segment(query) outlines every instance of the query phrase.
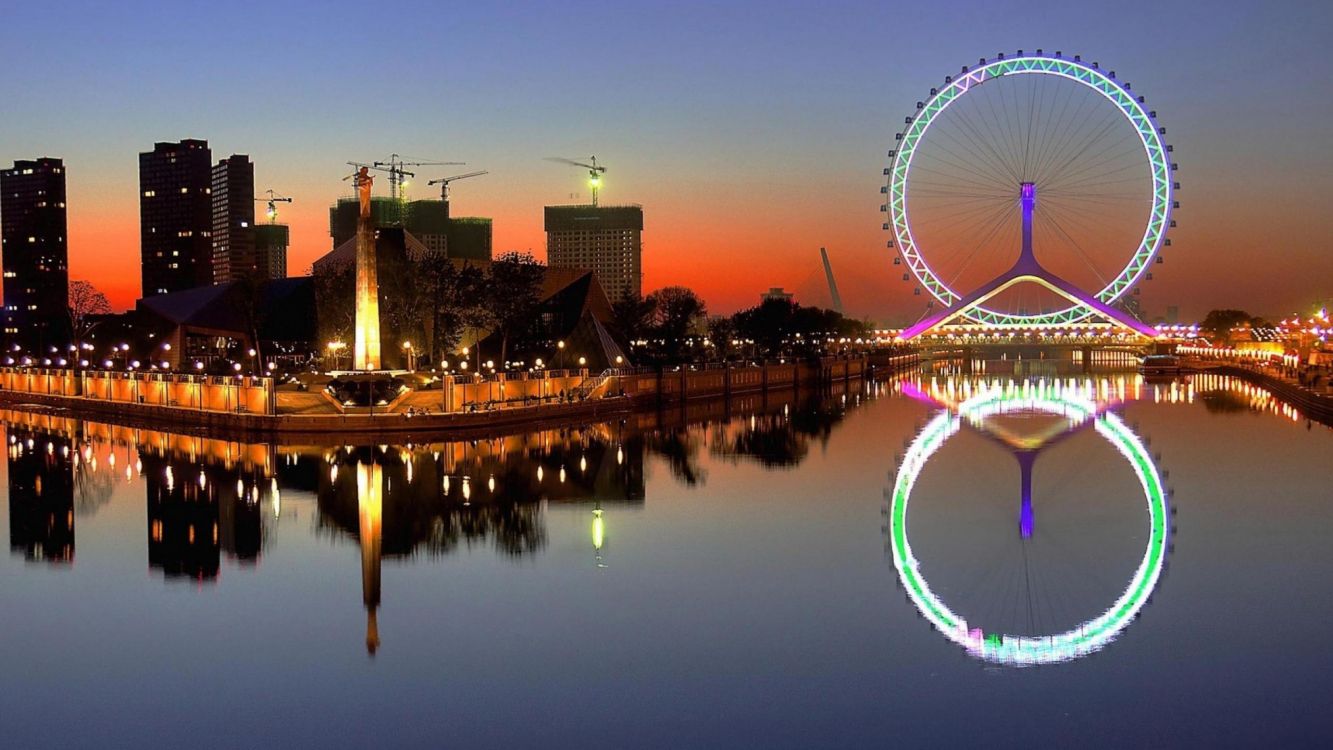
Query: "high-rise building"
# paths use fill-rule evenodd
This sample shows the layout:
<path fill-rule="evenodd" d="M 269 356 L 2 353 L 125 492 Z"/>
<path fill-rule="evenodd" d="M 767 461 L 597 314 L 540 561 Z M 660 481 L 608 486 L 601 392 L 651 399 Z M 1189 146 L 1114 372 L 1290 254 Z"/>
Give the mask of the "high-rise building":
<path fill-rule="evenodd" d="M 144 297 L 213 284 L 212 244 L 211 153 L 206 140 L 185 139 L 177 143 L 157 142 L 153 150 L 139 155 L 140 179 L 142 293 Z"/>
<path fill-rule="evenodd" d="M 16 161 L 12 169 L 0 171 L 0 252 L 3 268 L 3 337 L 6 342 L 19 345 L 29 352 L 42 353 L 50 346 L 64 344 L 68 327 L 67 307 L 68 303 L 66 182 L 62 160 L 53 158 L 41 158 L 33 161 Z"/>
<path fill-rule="evenodd" d="M 642 207 L 637 205 L 612 206 L 571 205 L 567 206 L 546 206 L 545 211 L 545 227 L 547 234 L 547 262 L 551 268 L 578 268 L 592 270 L 610 300 L 615 301 L 627 295 L 640 296 L 642 292 L 641 235 L 643 224 Z"/>
<path fill-rule="evenodd" d="M 289 229 L 287 225 L 273 223 L 256 226 L 254 236 L 256 261 L 255 265 L 257 277 L 266 280 L 287 278 L 287 250 L 289 242 Z"/>
<path fill-rule="evenodd" d="M 211 202 L 212 208 L 211 233 L 211 271 L 212 283 L 217 284 L 248 278 L 263 277 L 268 269 L 258 269 L 254 220 L 254 168 L 247 155 L 234 155 L 213 165 L 211 177 Z"/>
<path fill-rule="evenodd" d="M 372 201 L 372 224 L 377 228 L 402 227 L 417 239 L 429 250 L 454 258 L 477 260 L 490 260 L 492 256 L 492 226 L 490 218 L 470 217 L 451 217 L 448 201 L 429 199 L 403 203 L 388 197 L 374 197 Z M 343 199 L 330 208 L 330 231 L 335 249 L 354 238 L 359 210 L 359 202 L 354 199 Z"/>

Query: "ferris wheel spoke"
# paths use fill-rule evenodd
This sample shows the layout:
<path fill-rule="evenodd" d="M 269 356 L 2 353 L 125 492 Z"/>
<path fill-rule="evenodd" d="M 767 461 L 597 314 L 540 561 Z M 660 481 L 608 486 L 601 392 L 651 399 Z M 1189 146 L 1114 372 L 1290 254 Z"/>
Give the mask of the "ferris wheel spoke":
<path fill-rule="evenodd" d="M 1021 182 L 1023 178 L 1020 161 L 1018 142 L 1013 129 L 1010 125 L 1011 119 L 1009 112 L 1009 97 L 1005 95 L 1005 91 L 997 91 L 996 86 L 982 89 L 986 94 L 990 103 L 995 127 L 991 130 L 1002 135 L 1002 140 L 1008 156 L 1010 166 L 1015 178 L 1015 182 Z M 1000 100 L 998 110 L 994 106 L 996 99 Z"/>
<path fill-rule="evenodd" d="M 970 251 L 948 282 L 950 287 L 956 284 L 958 280 L 967 269 L 980 250 L 988 245 L 992 239 L 999 233 L 1006 224 L 1012 225 L 1012 211 L 1006 206 L 1001 208 L 991 215 L 986 227 L 982 232 L 982 238 Z"/>
<path fill-rule="evenodd" d="M 1041 87 L 1029 86 L 1029 95 L 1028 118 L 1025 129 L 1026 133 L 1026 139 L 1024 151 L 1024 174 L 1026 178 L 1032 175 L 1030 159 L 1033 153 L 1033 138 L 1038 128 L 1039 122 L 1038 116 L 1040 108 L 1038 97 Z"/>
<path fill-rule="evenodd" d="M 1004 145 L 991 138 L 987 138 L 984 134 L 986 131 L 973 121 L 972 113 L 965 107 L 960 109 L 956 119 L 960 130 L 964 132 L 971 141 L 977 144 L 980 149 L 990 154 L 995 163 L 999 166 L 1004 175 L 1011 180 L 1011 184 L 1016 184 L 1020 181 L 1018 173 L 1014 170 L 1011 157 L 999 153 Z M 991 128 L 989 132 L 998 133 L 998 128 Z M 985 94 L 986 89 L 982 86 L 977 89 Z M 990 109 L 994 110 L 993 102 Z"/>
<path fill-rule="evenodd" d="M 991 208 L 980 207 L 962 214 L 957 214 L 953 218 L 941 217 L 932 223 L 941 225 L 943 230 L 939 235 L 942 240 L 957 237 L 974 237 L 980 234 L 985 240 L 985 235 L 990 234 L 992 224 L 1003 223 L 1008 217 L 1009 212 L 1007 207 L 995 207 Z M 948 243 L 954 246 L 954 252 L 941 256 L 941 264 L 946 265 L 961 252 L 961 248 L 968 243 L 955 241 Z"/>
<path fill-rule="evenodd" d="M 1089 155 L 1081 165 L 1067 171 L 1051 183 L 1056 186 L 1071 182 L 1111 175 L 1130 168 L 1142 168 L 1142 163 L 1138 161 L 1127 163 L 1116 169 L 1104 169 L 1100 172 L 1094 171 L 1131 157 L 1141 149 L 1141 143 L 1122 136 L 1119 140 L 1097 153 Z M 1129 143 L 1129 147 L 1123 147 L 1124 143 Z M 1111 152 L 1112 147 L 1117 150 Z"/>
<path fill-rule="evenodd" d="M 1052 228 L 1071 245 L 1096 277 L 1104 288 L 1107 284 L 1107 280 L 1083 248 L 1050 214 L 1041 217 L 1039 221 Z"/>
<path fill-rule="evenodd" d="M 1061 138 L 1054 142 L 1041 166 L 1043 170 L 1048 172 L 1080 149 L 1084 139 L 1090 138 L 1094 141 L 1103 136 L 1098 132 L 1103 128 L 1113 128 L 1122 121 L 1116 116 L 1098 112 L 1097 105 L 1098 95 L 1082 91 L 1080 104 L 1076 112 L 1076 116 L 1068 121 Z"/>
<path fill-rule="evenodd" d="M 1071 176 L 1062 181 L 1052 183 L 1045 188 L 1046 193 L 1052 191 L 1059 193 L 1069 190 L 1077 190 L 1105 184 L 1136 183 L 1142 186 L 1146 181 L 1143 175 L 1133 175 L 1122 177 L 1117 177 L 1130 170 L 1143 171 L 1143 165 L 1134 163 L 1128 163 L 1115 169 L 1107 170 L 1095 175 L 1085 175 L 1081 177 Z"/>
<path fill-rule="evenodd" d="M 915 174 L 918 170 L 938 177 L 941 182 L 947 181 L 951 184 L 964 186 L 970 189 L 984 190 L 990 192 L 999 193 L 1004 192 L 996 181 L 988 179 L 984 175 L 980 175 L 982 179 L 967 180 L 965 175 L 960 175 L 954 172 L 937 169 L 933 166 L 927 166 L 913 163 L 911 170 L 913 174 L 909 176 L 909 182 L 915 182 L 919 184 L 919 175 Z M 937 156 L 932 156 L 932 160 L 945 161 Z"/>
<path fill-rule="evenodd" d="M 942 140 L 937 150 L 945 153 L 931 153 L 925 161 L 933 167 L 949 167 L 962 174 L 954 173 L 954 178 L 963 179 L 967 176 L 972 176 L 973 182 L 978 187 L 1000 190 L 1008 185 L 1008 181 L 982 156 L 971 150 L 965 153 L 955 152 Z M 933 171 L 944 176 L 945 170 L 937 168 Z M 948 133 L 940 133 L 948 139 L 954 137 Z M 917 165 L 913 163 L 912 168 L 916 169 Z"/>
<path fill-rule="evenodd" d="M 1013 172 L 1017 182 L 1022 182 L 1022 177 L 1018 146 L 1013 129 L 1010 125 L 1011 119 L 1009 112 L 1009 97 L 1005 95 L 1007 88 L 997 92 L 997 84 L 988 88 L 982 87 L 991 105 L 991 111 L 994 118 L 994 126 L 989 131 L 1001 134 L 1003 143 L 1008 156 L 1008 162 Z M 997 110 L 994 103 L 998 98 L 999 105 Z"/>
<path fill-rule="evenodd" d="M 1012 180 L 1016 176 L 1004 158 L 996 149 L 994 144 L 982 136 L 982 131 L 975 126 L 965 108 L 959 110 L 957 121 L 950 125 L 957 128 L 961 135 L 956 135 L 948 128 L 942 129 L 942 136 L 974 156 L 980 164 L 985 165 L 987 172 L 1001 184 L 1011 184 Z M 942 149 L 948 148 L 941 142 L 937 146 Z"/>
<path fill-rule="evenodd" d="M 1089 102 L 1089 97 L 1085 94 L 1077 97 L 1068 97 L 1078 99 L 1078 103 L 1069 119 L 1070 126 L 1064 126 L 1063 111 L 1068 111 L 1068 99 L 1062 112 L 1062 116 L 1057 122 L 1054 134 L 1046 145 L 1038 160 L 1037 166 L 1038 174 L 1044 175 L 1057 158 L 1077 136 L 1078 130 L 1072 125 L 1082 122 L 1084 109 Z"/>
<path fill-rule="evenodd" d="M 1116 123 L 1112 121 L 1107 121 L 1098 128 L 1087 135 L 1078 142 L 1078 148 L 1061 161 L 1051 168 L 1051 182 L 1057 182 L 1066 175 L 1066 170 L 1070 169 L 1098 140 L 1107 136 L 1114 128 Z"/>

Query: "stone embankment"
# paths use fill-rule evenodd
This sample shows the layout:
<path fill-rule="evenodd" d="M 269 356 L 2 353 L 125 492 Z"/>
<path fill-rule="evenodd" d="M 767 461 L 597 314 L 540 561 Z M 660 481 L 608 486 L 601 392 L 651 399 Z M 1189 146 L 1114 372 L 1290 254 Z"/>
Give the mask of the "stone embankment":
<path fill-rule="evenodd" d="M 798 391 L 859 382 L 875 369 L 901 369 L 917 363 L 915 353 L 871 356 L 831 357 L 813 361 L 767 363 L 756 365 L 710 365 L 658 370 L 618 370 L 591 376 L 556 399 L 521 398 L 457 404 L 451 409 L 422 407 L 421 398 L 405 401 L 382 413 L 285 413 L 269 379 L 259 378 L 243 385 L 186 376 L 112 376 L 113 388 L 97 387 L 104 378 L 99 375 L 91 388 L 88 374 L 63 371 L 8 370 L 0 373 L 0 403 L 9 408 L 67 413 L 90 419 L 204 435 L 228 435 L 251 440 L 284 436 L 284 443 L 306 436 L 323 442 L 336 435 L 478 434 L 620 419 L 647 408 L 784 391 Z M 240 408 L 222 408 L 228 387 L 242 395 Z M 442 402 L 440 391 L 422 391 L 415 395 L 429 399 L 432 392 Z"/>

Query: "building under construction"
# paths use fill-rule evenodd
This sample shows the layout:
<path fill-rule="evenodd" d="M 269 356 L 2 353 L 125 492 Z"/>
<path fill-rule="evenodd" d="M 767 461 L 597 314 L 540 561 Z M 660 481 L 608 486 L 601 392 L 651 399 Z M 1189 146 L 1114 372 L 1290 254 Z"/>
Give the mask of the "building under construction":
<path fill-rule="evenodd" d="M 643 210 L 639 205 L 613 206 L 581 205 L 545 206 L 545 223 L 548 265 L 553 268 L 592 270 L 610 299 L 619 300 L 627 296 L 640 297 L 642 292 L 642 250 Z"/>
<path fill-rule="evenodd" d="M 401 228 L 406 230 L 430 251 L 442 253 L 451 258 L 477 260 L 490 260 L 492 256 L 492 223 L 490 218 L 450 216 L 449 201 L 435 199 L 402 201 L 387 197 L 374 197 L 371 204 L 373 225 L 377 228 Z M 357 199 L 346 197 L 330 208 L 330 230 L 335 250 L 355 238 L 359 207 Z"/>

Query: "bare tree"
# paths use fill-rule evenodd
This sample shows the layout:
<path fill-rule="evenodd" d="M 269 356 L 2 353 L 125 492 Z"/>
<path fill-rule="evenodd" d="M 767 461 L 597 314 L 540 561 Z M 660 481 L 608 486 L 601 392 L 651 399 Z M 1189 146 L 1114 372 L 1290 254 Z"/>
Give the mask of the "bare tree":
<path fill-rule="evenodd" d="M 91 320 L 94 316 L 110 314 L 112 310 L 107 297 L 90 282 L 83 280 L 74 280 L 69 283 L 68 302 L 67 310 L 70 322 L 70 331 L 77 350 L 76 361 L 82 357 L 82 348 L 83 340 L 95 325 L 96 321 Z"/>

